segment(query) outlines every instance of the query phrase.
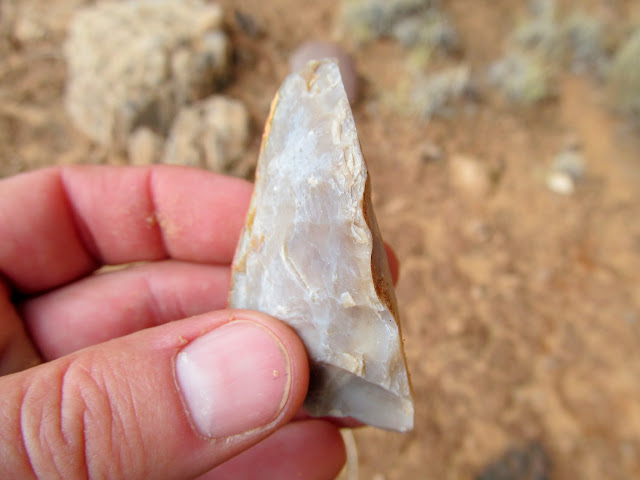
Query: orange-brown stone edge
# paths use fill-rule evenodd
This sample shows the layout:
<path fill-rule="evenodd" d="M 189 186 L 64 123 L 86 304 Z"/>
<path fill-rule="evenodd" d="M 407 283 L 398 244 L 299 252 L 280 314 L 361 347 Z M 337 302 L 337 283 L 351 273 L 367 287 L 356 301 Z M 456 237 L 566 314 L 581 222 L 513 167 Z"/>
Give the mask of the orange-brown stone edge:
<path fill-rule="evenodd" d="M 371 263 L 372 277 L 376 293 L 379 299 L 386 305 L 393 317 L 397 326 L 400 343 L 400 348 L 404 363 L 411 396 L 414 397 L 414 392 L 407 360 L 404 348 L 404 341 L 396 297 L 389 265 L 384 244 L 375 215 L 371 198 L 371 191 L 372 187 L 368 167 L 367 168 L 365 187 L 361 204 L 363 213 L 364 219 L 372 235 L 372 244 Z M 363 152 L 363 159 L 366 167 L 366 160 Z M 359 145 L 360 150 L 362 151 L 361 145 Z"/>

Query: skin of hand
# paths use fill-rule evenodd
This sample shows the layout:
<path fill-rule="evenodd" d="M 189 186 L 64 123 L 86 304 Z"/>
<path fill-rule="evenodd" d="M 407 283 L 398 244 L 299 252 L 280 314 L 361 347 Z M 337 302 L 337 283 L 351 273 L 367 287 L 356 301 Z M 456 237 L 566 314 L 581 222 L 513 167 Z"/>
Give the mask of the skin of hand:
<path fill-rule="evenodd" d="M 344 446 L 335 422 L 309 418 L 300 412 L 308 384 L 308 360 L 302 342 L 286 324 L 258 312 L 225 309 L 232 259 L 253 188 L 247 181 L 180 167 L 80 167 L 50 168 L 0 180 L 0 478 L 251 479 L 334 479 L 345 460 Z M 387 248 L 394 280 L 398 273 L 398 263 L 392 251 Z M 100 266 L 136 263 L 133 267 L 104 272 Z"/>

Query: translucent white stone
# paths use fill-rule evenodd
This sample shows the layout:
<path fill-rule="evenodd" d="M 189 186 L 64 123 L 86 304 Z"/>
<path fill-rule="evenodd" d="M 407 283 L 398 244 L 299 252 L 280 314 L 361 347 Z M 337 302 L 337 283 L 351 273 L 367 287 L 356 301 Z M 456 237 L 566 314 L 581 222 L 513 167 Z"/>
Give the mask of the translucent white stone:
<path fill-rule="evenodd" d="M 336 62 L 327 60 L 308 64 L 303 70 L 288 76 L 274 100 L 266 126 L 256 176 L 256 183 L 244 230 L 235 255 L 229 307 L 253 309 L 275 316 L 293 327 L 305 343 L 311 362 L 311 383 L 305 407 L 312 416 L 352 417 L 364 423 L 392 430 L 407 431 L 413 428 L 414 407 L 403 349 L 395 296 L 384 247 L 372 208 L 367 168 L 360 148 L 354 121 Z"/>

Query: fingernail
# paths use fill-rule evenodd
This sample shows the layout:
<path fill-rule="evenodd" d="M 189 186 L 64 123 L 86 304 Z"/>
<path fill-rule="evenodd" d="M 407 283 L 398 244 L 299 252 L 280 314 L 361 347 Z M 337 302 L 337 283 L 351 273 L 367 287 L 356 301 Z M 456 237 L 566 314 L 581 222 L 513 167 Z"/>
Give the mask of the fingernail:
<path fill-rule="evenodd" d="M 275 419 L 282 409 L 288 396 L 290 384 L 290 364 L 288 354 L 279 339 L 265 327 L 246 321 L 233 321 L 194 340 L 179 352 L 176 359 L 176 378 L 187 410 L 193 424 L 201 434 L 208 437 L 221 438 L 243 433 L 266 425 Z"/>

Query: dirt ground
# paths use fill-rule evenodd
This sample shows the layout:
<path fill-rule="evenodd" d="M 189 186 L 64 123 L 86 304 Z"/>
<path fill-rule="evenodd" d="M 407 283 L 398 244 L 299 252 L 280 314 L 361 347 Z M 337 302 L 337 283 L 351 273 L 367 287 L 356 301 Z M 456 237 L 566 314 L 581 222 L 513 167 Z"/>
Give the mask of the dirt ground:
<path fill-rule="evenodd" d="M 386 39 L 356 48 L 345 40 L 339 40 L 354 56 L 365 88 L 353 112 L 372 177 L 375 208 L 384 238 L 395 247 L 402 265 L 398 290 L 406 347 L 416 400 L 416 429 L 408 435 L 369 429 L 357 431 L 361 479 L 471 479 L 507 449 L 536 440 L 549 453 L 553 479 L 640 479 L 640 134 L 628 121 L 613 114 L 607 106 L 603 88 L 587 78 L 563 72 L 556 81 L 557 96 L 532 107 L 515 107 L 486 95 L 449 117 L 424 120 L 389 107 L 388 96 L 401 80 L 407 55 L 400 45 Z M 63 108 L 65 65 L 61 47 L 70 13 L 82 0 L 29 1 L 50 12 L 46 35 L 24 43 L 4 33 L 0 40 L 0 177 L 54 163 L 126 163 L 126 158 L 106 152 L 73 129 Z M 246 155 L 257 159 L 260 132 L 272 97 L 287 72 L 288 54 L 305 39 L 333 39 L 340 1 L 223 0 L 236 57 L 233 80 L 224 92 L 244 101 L 252 114 L 254 138 Z M 461 59 L 480 69 L 501 54 L 505 39 L 522 12 L 524 3 L 504 0 L 461 0 L 441 2 L 462 37 Z M 545 176 L 552 158 L 569 142 L 579 145 L 586 161 L 586 175 L 572 196 L 559 195 L 546 188 Z M 491 189 L 480 193 L 457 185 L 450 160 L 460 155 L 470 156 L 491 173 Z M 602 9 L 622 22 L 640 13 L 633 1 L 600 2 L 593 0 L 578 3 Z M 238 25 L 234 11 L 249 15 L 265 33 L 255 38 Z M 12 27 L 0 18 L 4 32 Z M 434 160 L 433 150 L 443 153 Z"/>

